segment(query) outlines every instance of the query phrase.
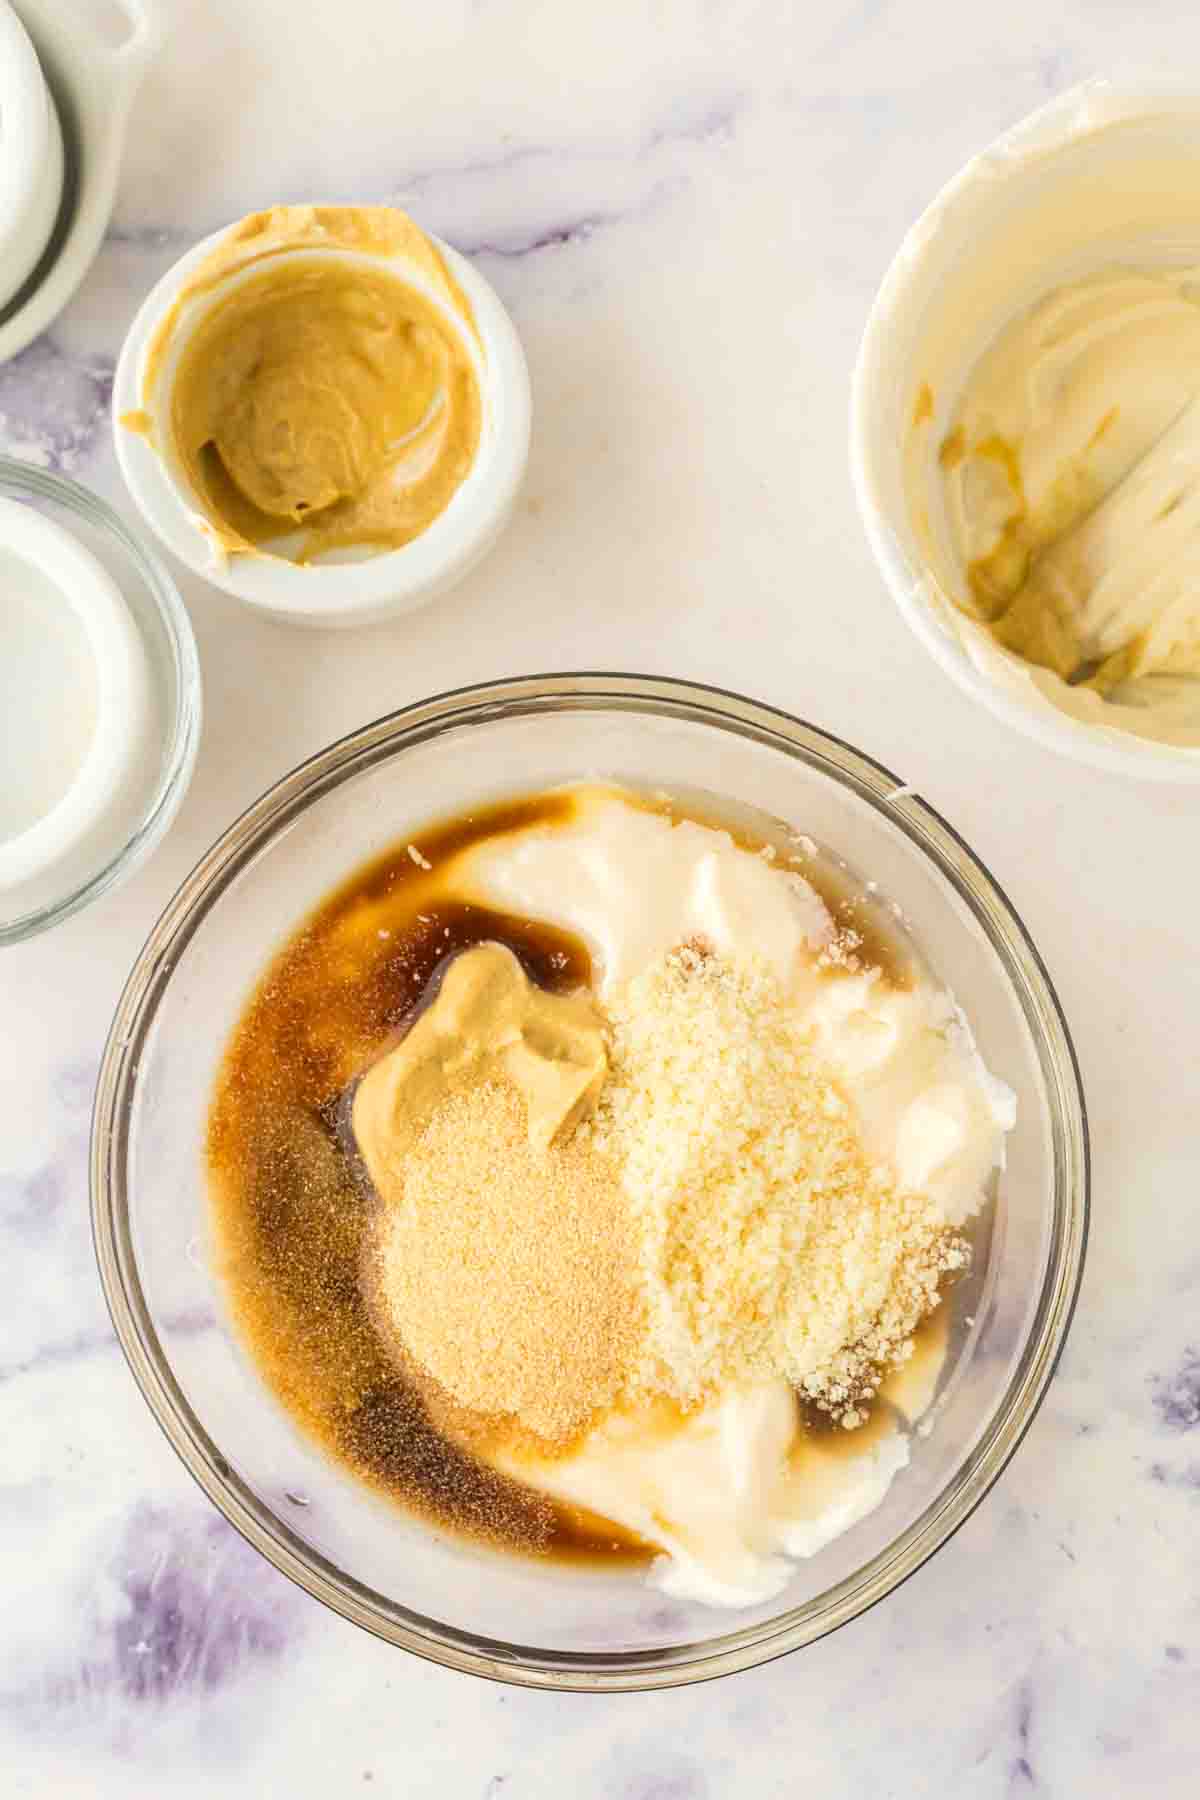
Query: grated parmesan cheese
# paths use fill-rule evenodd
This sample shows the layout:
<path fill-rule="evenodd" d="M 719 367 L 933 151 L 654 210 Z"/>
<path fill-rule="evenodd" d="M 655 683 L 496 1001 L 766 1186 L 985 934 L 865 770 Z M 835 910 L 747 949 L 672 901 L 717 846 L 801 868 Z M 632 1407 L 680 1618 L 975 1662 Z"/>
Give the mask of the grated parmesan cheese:
<path fill-rule="evenodd" d="M 783 1377 L 849 1427 L 859 1424 L 883 1368 L 905 1358 L 918 1321 L 938 1303 L 939 1276 L 965 1261 L 966 1251 L 925 1196 L 898 1188 L 889 1170 L 867 1159 L 852 1106 L 814 1055 L 779 980 L 765 963 L 725 961 L 699 947 L 685 947 L 657 960 L 612 997 L 611 1075 L 585 1133 L 615 1165 L 636 1226 L 640 1279 L 647 1306 L 644 1340 L 624 1397 L 631 1403 L 664 1395 L 687 1407 L 699 1404 L 726 1386 Z"/>

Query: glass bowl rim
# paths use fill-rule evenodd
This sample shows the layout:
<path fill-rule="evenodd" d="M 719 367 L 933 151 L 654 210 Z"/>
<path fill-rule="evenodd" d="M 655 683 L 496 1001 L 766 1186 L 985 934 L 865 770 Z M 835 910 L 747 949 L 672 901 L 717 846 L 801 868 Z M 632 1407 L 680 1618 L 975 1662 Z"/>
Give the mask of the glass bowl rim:
<path fill-rule="evenodd" d="M 227 1521 L 278 1570 L 344 1618 L 439 1665 L 522 1686 L 578 1691 L 641 1690 L 675 1686 L 748 1669 L 815 1641 L 876 1604 L 926 1562 L 965 1521 L 997 1479 L 1032 1422 L 1061 1354 L 1079 1291 L 1088 1233 L 1090 1158 L 1086 1110 L 1077 1059 L 1058 998 L 1037 949 L 1002 889 L 953 828 L 887 768 L 832 735 L 776 709 L 720 688 L 653 676 L 599 671 L 522 676 L 466 686 L 418 701 L 360 727 L 302 762 L 256 799 L 198 861 L 153 927 L 124 987 L 103 1054 L 93 1111 L 90 1162 L 93 1239 L 104 1293 L 122 1353 L 155 1418 L 183 1463 Z M 141 1288 L 129 1224 L 126 1161 L 132 1098 L 142 1047 L 172 972 L 195 931 L 235 878 L 280 831 L 353 775 L 454 728 L 512 717 L 597 710 L 680 718 L 752 738 L 803 761 L 881 811 L 951 886 L 983 932 L 1017 999 L 1038 1056 L 1048 1095 L 1055 1175 L 1048 1267 L 1015 1369 L 987 1430 L 921 1516 L 862 1568 L 804 1604 L 767 1621 L 693 1644 L 626 1653 L 554 1651 L 477 1636 L 413 1612 L 348 1576 L 306 1544 L 239 1479 L 201 1425 L 172 1375 Z"/>
<path fill-rule="evenodd" d="M 13 456 L 0 455 L 0 495 L 26 501 L 37 498 L 53 501 L 118 544 L 140 572 L 156 608 L 168 642 L 176 688 L 176 702 L 169 729 L 162 772 L 134 830 L 92 876 L 68 889 L 64 895 L 8 920 L 0 919 L 0 948 L 29 939 L 72 916 L 131 875 L 160 842 L 176 816 L 194 771 L 202 723 L 202 686 L 198 650 L 188 613 L 175 581 L 155 551 L 141 540 L 109 504 L 70 477 L 45 471 Z"/>

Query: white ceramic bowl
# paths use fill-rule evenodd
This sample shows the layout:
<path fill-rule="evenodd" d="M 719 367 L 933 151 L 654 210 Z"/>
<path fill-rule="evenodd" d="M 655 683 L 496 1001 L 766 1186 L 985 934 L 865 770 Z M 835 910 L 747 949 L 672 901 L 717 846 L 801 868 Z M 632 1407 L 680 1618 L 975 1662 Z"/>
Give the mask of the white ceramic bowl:
<path fill-rule="evenodd" d="M 179 472 L 143 436 L 120 425 L 121 414 L 141 406 L 142 376 L 148 342 L 193 272 L 225 234 L 219 232 L 190 250 L 155 286 L 135 318 L 121 352 L 114 381 L 114 426 L 119 462 L 133 499 L 164 544 L 196 573 L 260 611 L 287 622 L 314 627 L 346 627 L 373 623 L 420 607 L 461 580 L 495 542 L 512 511 L 527 463 L 531 406 L 527 366 L 515 328 L 494 290 L 474 267 L 450 247 L 432 239 L 470 302 L 479 331 L 479 346 L 466 341 L 475 361 L 483 402 L 482 434 L 474 465 L 446 508 L 419 537 L 402 547 L 353 560 L 297 565 L 275 556 L 219 556 L 199 524 L 200 506 Z M 188 307 L 176 331 L 160 381 L 160 406 L 167 407 L 174 368 L 192 330 L 227 289 L 250 271 L 239 271 Z M 340 262 L 390 263 L 440 308 L 442 301 L 407 262 L 341 250 L 303 250 L 295 254 L 338 258 Z"/>
<path fill-rule="evenodd" d="M 1200 95 L 1162 85 L 1124 88 L 1098 81 L 1070 91 L 1019 124 L 971 162 L 946 186 L 907 234 L 883 282 L 867 323 L 854 376 L 851 413 L 851 466 L 863 520 L 881 569 L 901 611 L 926 648 L 967 693 L 1028 736 L 1075 759 L 1112 771 L 1176 781 L 1200 781 L 1200 749 L 1150 741 L 1104 723 L 1104 703 L 1096 699 L 1094 719 L 1076 719 L 1055 706 L 1036 686 L 1024 664 L 1000 648 L 953 603 L 967 592 L 966 574 L 949 541 L 936 456 L 969 370 L 1001 329 L 1053 287 L 1119 263 L 1149 266 L 1200 265 Z M 919 439 L 915 425 L 923 388 L 932 399 L 933 414 Z"/>
<path fill-rule="evenodd" d="M 61 204 L 64 173 L 64 151 L 60 121 L 35 49 L 20 19 L 5 0 L 0 0 L 0 310 L 9 303 L 34 271 L 49 242 Z"/>
<path fill-rule="evenodd" d="M 62 189 L 64 202 L 50 222 L 49 240 L 27 268 L 36 278 L 24 279 L 19 292 L 8 287 L 8 247 L 0 231 L 0 292 L 10 291 L 10 300 L 0 306 L 0 362 L 16 355 L 48 328 L 75 293 L 101 245 L 111 214 L 131 105 L 142 80 L 161 43 L 166 28 L 156 0 L 111 0 L 107 8 L 63 4 L 65 0 L 14 0 L 60 113 L 52 108 L 53 125 L 64 129 Z M 46 158 L 39 166 L 38 182 L 51 187 L 56 153 L 52 141 Z M 126 34 L 114 44 L 111 31 L 125 18 Z M 7 27 L 8 0 L 0 0 L 0 27 Z M 0 126 L 0 150 L 6 158 L 9 144 Z M 8 67 L 7 52 L 0 48 L 0 72 Z M 8 175 L 7 165 L 0 159 L 0 182 Z"/>

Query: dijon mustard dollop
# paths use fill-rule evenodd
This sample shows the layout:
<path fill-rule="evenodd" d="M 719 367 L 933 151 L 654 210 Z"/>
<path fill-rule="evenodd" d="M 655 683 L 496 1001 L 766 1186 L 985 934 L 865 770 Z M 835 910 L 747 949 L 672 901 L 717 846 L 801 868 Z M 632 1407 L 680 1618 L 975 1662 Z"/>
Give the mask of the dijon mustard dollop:
<path fill-rule="evenodd" d="M 278 207 L 246 218 L 226 235 L 188 280 L 148 347 L 140 409 L 124 421 L 171 451 L 202 507 L 210 537 L 225 553 L 284 553 L 300 563 L 347 546 L 399 547 L 415 539 L 442 513 L 469 472 L 479 447 L 482 408 L 472 309 L 436 247 L 404 213 L 385 207 Z M 176 359 L 171 352 L 185 319 L 191 328 Z M 193 326 L 193 302 L 207 303 Z M 173 362 L 168 392 L 162 380 Z"/>

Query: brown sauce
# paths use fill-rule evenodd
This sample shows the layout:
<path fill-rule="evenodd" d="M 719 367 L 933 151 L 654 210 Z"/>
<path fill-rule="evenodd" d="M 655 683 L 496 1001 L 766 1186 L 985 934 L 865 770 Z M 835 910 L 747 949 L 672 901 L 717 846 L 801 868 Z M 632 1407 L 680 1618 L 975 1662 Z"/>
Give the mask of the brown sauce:
<path fill-rule="evenodd" d="M 422 1383 L 398 1369 L 372 1319 L 359 1272 L 372 1201 L 339 1128 L 343 1097 L 356 1075 L 382 1052 L 436 987 L 440 970 L 454 953 L 484 941 L 503 941 L 535 980 L 550 991 L 570 990 L 590 981 L 591 959 L 582 943 L 557 929 L 462 903 L 443 892 L 437 866 L 484 837 L 565 816 L 569 802 L 553 795 L 476 812 L 421 834 L 419 852 L 435 869 L 423 870 L 402 842 L 353 875 L 324 902 L 270 964 L 234 1033 L 219 1075 L 206 1141 L 217 1252 L 237 1327 L 262 1375 L 292 1416 L 353 1472 L 438 1523 L 511 1546 L 577 1560 L 646 1557 L 647 1550 L 607 1522 L 547 1499 L 496 1473 L 440 1430 Z"/>
<path fill-rule="evenodd" d="M 591 958 L 582 942 L 553 927 L 468 904 L 454 894 L 449 859 L 480 841 L 524 827 L 565 822 L 572 813 L 572 796 L 550 792 L 475 811 L 422 830 L 412 848 L 403 840 L 353 874 L 323 902 L 274 957 L 236 1025 L 219 1074 L 208 1128 L 207 1155 L 217 1256 L 237 1328 L 263 1378 L 293 1418 L 354 1474 L 436 1523 L 509 1547 L 575 1561 L 645 1560 L 654 1552 L 609 1522 L 560 1504 L 495 1472 L 437 1424 L 451 1411 L 422 1375 L 402 1369 L 376 1326 L 359 1270 L 374 1203 L 344 1127 L 351 1085 L 429 1000 L 450 957 L 473 944 L 498 940 L 516 953 L 532 979 L 551 991 L 568 991 L 591 981 Z M 776 848 L 778 864 L 801 872 L 862 939 L 861 952 L 901 985 L 911 978 L 912 953 L 853 879 L 807 853 L 782 826 L 770 837 L 689 796 L 685 811 L 659 797 L 646 804 L 729 831 L 746 849 Z M 855 1456 L 895 1421 L 886 1381 L 868 1424 L 850 1432 L 815 1407 L 800 1405 L 805 1433 Z M 924 1324 L 916 1355 L 942 1353 L 949 1306 L 944 1305 Z"/>
<path fill-rule="evenodd" d="M 947 1295 L 953 1281 L 945 1279 L 942 1304 L 920 1321 L 912 1336 L 912 1353 L 905 1362 L 884 1373 L 866 1422 L 848 1430 L 830 1411 L 801 1396 L 797 1402 L 803 1434 L 797 1449 L 802 1456 L 805 1441 L 820 1440 L 824 1449 L 843 1448 L 847 1456 L 856 1456 L 895 1428 L 898 1414 L 903 1421 L 910 1420 L 909 1397 L 930 1397 L 943 1367 L 950 1334 L 951 1304 Z M 922 1404 L 913 1413 L 925 1411 Z"/>

